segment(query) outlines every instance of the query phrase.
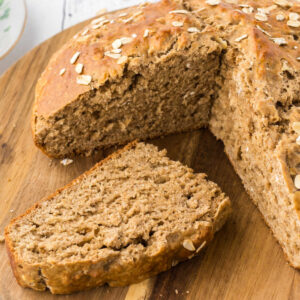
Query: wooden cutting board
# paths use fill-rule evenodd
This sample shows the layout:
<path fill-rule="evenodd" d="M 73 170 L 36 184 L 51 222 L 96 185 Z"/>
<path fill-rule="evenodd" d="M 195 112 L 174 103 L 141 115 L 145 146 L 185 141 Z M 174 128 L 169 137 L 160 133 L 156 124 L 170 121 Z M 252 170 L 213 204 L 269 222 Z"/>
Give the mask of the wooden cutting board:
<path fill-rule="evenodd" d="M 14 278 L 10 267 L 4 244 L 0 245 L 0 300 L 79 299 L 187 299 L 300 299 L 300 273 L 292 268 L 286 263 L 283 253 L 265 224 L 260 214 L 249 198 L 223 151 L 222 143 L 217 141 L 207 130 L 200 130 L 195 132 L 171 136 L 151 141 L 162 148 L 167 148 L 170 157 L 188 165 L 198 172 L 205 172 L 211 180 L 217 182 L 233 201 L 233 217 L 217 235 L 214 240 L 200 256 L 179 265 L 151 279 L 129 287 L 119 288 L 102 287 L 68 296 L 55 296 L 47 292 L 41 293 L 19 287 Z M 88 158 L 76 158 L 73 164 L 65 167 L 56 160 L 51 160 L 40 152 L 33 144 L 30 127 L 30 119 L 36 81 L 51 56 L 61 45 L 78 31 L 84 24 L 80 24 L 53 37 L 31 51 L 7 71 L 0 79 L 0 232 L 2 233 L 10 219 L 22 213 L 35 202 L 68 182 L 89 168 L 109 152 L 100 153 Z"/>

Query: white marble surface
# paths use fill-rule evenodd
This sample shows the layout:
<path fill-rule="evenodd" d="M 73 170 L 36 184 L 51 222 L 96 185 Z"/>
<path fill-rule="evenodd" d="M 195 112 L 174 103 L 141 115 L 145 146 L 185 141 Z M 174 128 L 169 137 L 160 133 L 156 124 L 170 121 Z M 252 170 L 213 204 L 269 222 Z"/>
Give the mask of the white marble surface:
<path fill-rule="evenodd" d="M 145 2 L 141 0 L 26 0 L 27 8 L 27 21 L 23 35 L 13 50 L 4 58 L 0 62 L 0 76 L 12 65 L 27 52 L 40 43 L 61 31 L 73 25 L 96 15 L 100 10 L 105 9 L 110 11 Z"/>

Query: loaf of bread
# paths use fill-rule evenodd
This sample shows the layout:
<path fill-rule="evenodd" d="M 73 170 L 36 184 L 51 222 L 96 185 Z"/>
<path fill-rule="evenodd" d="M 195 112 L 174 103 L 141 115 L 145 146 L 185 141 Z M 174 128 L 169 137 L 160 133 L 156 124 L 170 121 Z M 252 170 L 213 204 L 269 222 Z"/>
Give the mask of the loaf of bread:
<path fill-rule="evenodd" d="M 204 5 L 204 1 L 190 0 L 188 9 L 195 10 L 202 9 L 200 18 L 211 27 L 218 29 L 218 36 L 229 44 L 223 56 L 218 84 L 219 88 L 212 109 L 209 124 L 211 130 L 215 136 L 223 141 L 226 153 L 252 199 L 262 213 L 266 222 L 281 245 L 291 265 L 300 269 L 300 113 L 300 44 L 298 39 L 300 35 L 300 4 L 295 1 L 278 0 L 270 1 L 229 1 L 236 4 L 222 3 L 215 5 Z"/>
<path fill-rule="evenodd" d="M 54 157 L 66 157 L 80 153 L 89 154 L 93 149 L 118 144 L 123 144 L 133 140 L 159 136 L 175 132 L 190 130 L 201 127 L 208 123 L 209 113 L 214 92 L 214 78 L 219 68 L 219 58 L 222 48 L 214 39 L 211 32 L 201 33 L 202 26 L 193 15 L 182 10 L 182 6 L 168 0 L 154 4 L 145 4 L 106 15 L 93 20 L 90 25 L 84 28 L 57 53 L 52 58 L 38 82 L 32 124 L 35 143 L 48 155 Z"/>
<path fill-rule="evenodd" d="M 23 215 L 13 220 L 5 230 L 5 240 L 13 271 L 20 285 L 41 291 L 48 289 L 54 294 L 64 294 L 91 288 L 107 283 L 111 286 L 121 286 L 140 281 L 170 268 L 179 262 L 194 257 L 212 239 L 215 232 L 221 228 L 231 211 L 230 201 L 215 183 L 208 181 L 205 174 L 194 174 L 192 170 L 178 162 L 173 161 L 165 156 L 166 150 L 160 151 L 153 145 L 133 142 L 96 165 L 71 183 L 40 202 L 30 209 Z"/>
<path fill-rule="evenodd" d="M 241 178 L 247 191 L 263 215 L 283 249 L 291 265 L 300 269 L 300 102 L 299 97 L 300 69 L 300 5 L 297 1 L 277 0 L 166 0 L 159 3 L 143 5 L 101 17 L 82 30 L 53 57 L 38 83 L 33 118 L 33 128 L 35 143 L 50 156 L 61 157 L 79 153 L 89 154 L 92 149 L 126 142 L 135 138 L 146 138 L 200 127 L 208 125 L 215 136 L 224 142 L 226 152 L 236 171 Z"/>

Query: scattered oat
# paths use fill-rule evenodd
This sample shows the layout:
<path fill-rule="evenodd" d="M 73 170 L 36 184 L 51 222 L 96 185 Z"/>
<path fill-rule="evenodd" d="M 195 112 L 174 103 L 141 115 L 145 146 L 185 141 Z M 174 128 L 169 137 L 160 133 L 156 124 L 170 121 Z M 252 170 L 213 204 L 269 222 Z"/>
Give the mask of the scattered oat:
<path fill-rule="evenodd" d="M 132 38 L 136 38 L 137 36 L 138 35 L 134 33 L 130 36 L 132 36 Z"/>
<path fill-rule="evenodd" d="M 123 46 L 124 45 L 130 43 L 133 41 L 133 38 L 129 37 L 123 37 L 121 38 L 120 39 L 120 40 Z"/>
<path fill-rule="evenodd" d="M 178 261 L 172 261 L 171 266 L 174 267 L 178 264 Z"/>
<path fill-rule="evenodd" d="M 265 7 L 265 11 L 269 13 L 273 10 L 277 8 L 277 5 L 272 5 L 270 6 L 266 8 Z"/>
<path fill-rule="evenodd" d="M 200 31 L 198 28 L 194 27 L 189 27 L 187 31 L 191 33 L 199 33 Z"/>
<path fill-rule="evenodd" d="M 300 61 L 300 57 L 295 58 L 299 61 Z"/>
<path fill-rule="evenodd" d="M 73 160 L 71 159 L 66 158 L 62 160 L 61 159 L 60 163 L 65 166 L 69 165 L 69 164 L 73 163 Z"/>
<path fill-rule="evenodd" d="M 289 14 L 289 19 L 295 21 L 297 21 L 299 18 L 299 14 L 297 13 L 292 12 L 290 13 Z"/>
<path fill-rule="evenodd" d="M 190 251 L 194 251 L 196 250 L 194 246 L 192 241 L 189 239 L 185 239 L 183 242 L 183 247 L 186 249 Z"/>
<path fill-rule="evenodd" d="M 122 52 L 122 49 L 118 48 L 119 49 L 115 49 L 111 50 L 111 52 L 117 54 Z"/>
<path fill-rule="evenodd" d="M 3 235 L 0 235 L 0 243 L 4 243 L 5 239 Z"/>
<path fill-rule="evenodd" d="M 235 12 L 242 13 L 242 11 L 238 9 L 234 9 L 233 11 Z"/>
<path fill-rule="evenodd" d="M 261 27 L 258 25 L 256 25 L 257 28 L 265 34 L 270 37 L 271 37 L 271 35 Z"/>
<path fill-rule="evenodd" d="M 122 45 L 122 41 L 120 39 L 116 39 L 112 44 L 113 49 L 117 49 L 121 47 Z"/>
<path fill-rule="evenodd" d="M 280 46 L 287 45 L 287 41 L 283 38 L 272 38 L 273 41 Z"/>
<path fill-rule="evenodd" d="M 169 14 L 186 14 L 190 13 L 186 10 L 172 10 L 174 11 L 170 11 Z"/>
<path fill-rule="evenodd" d="M 206 0 L 205 3 L 212 6 L 215 6 L 220 4 L 220 0 Z"/>
<path fill-rule="evenodd" d="M 83 64 L 79 63 L 78 63 L 75 68 L 75 71 L 79 74 L 81 74 L 83 70 Z"/>
<path fill-rule="evenodd" d="M 273 5 L 265 8 L 257 8 L 258 13 L 265 14 L 270 14 L 271 11 L 277 8 L 277 5 Z"/>
<path fill-rule="evenodd" d="M 144 37 L 148 37 L 149 33 L 149 29 L 145 29 L 143 36 Z"/>
<path fill-rule="evenodd" d="M 288 22 L 287 20 L 287 24 L 288 26 L 297 28 L 300 27 L 300 21 L 289 20 Z"/>
<path fill-rule="evenodd" d="M 207 242 L 205 241 L 197 248 L 196 253 L 199 253 L 205 246 Z"/>
<path fill-rule="evenodd" d="M 117 64 L 123 64 L 127 62 L 128 61 L 128 57 L 126 56 L 122 56 L 118 59 Z"/>
<path fill-rule="evenodd" d="M 188 290 L 185 292 L 188 294 L 191 292 Z"/>
<path fill-rule="evenodd" d="M 106 24 L 110 22 L 109 20 L 105 20 L 100 23 L 102 25 Z"/>
<path fill-rule="evenodd" d="M 265 8 L 257 8 L 258 15 L 259 14 L 268 14 L 268 13 Z"/>
<path fill-rule="evenodd" d="M 243 7 L 242 10 L 244 13 L 249 14 L 253 13 L 254 10 L 253 7 Z"/>
<path fill-rule="evenodd" d="M 173 26 L 178 27 L 182 27 L 183 26 L 183 22 L 173 21 L 172 24 Z"/>
<path fill-rule="evenodd" d="M 176 288 L 175 290 L 175 294 L 178 294 L 178 290 Z"/>
<path fill-rule="evenodd" d="M 121 54 L 115 53 L 111 53 L 110 51 L 106 51 L 104 54 L 104 55 L 112 58 L 117 59 L 121 57 Z"/>
<path fill-rule="evenodd" d="M 128 15 L 128 13 L 122 13 L 118 15 L 120 17 L 124 17 Z"/>
<path fill-rule="evenodd" d="M 264 13 L 259 12 L 261 13 L 257 13 L 256 12 L 255 17 L 256 20 L 264 22 L 268 20 L 268 18 L 266 14 Z"/>
<path fill-rule="evenodd" d="M 206 9 L 207 8 L 203 7 L 201 8 L 200 8 L 194 11 L 194 13 L 200 12 Z"/>
<path fill-rule="evenodd" d="M 78 50 L 72 57 L 70 60 L 70 63 L 73 64 L 76 62 L 80 54 L 80 53 Z"/>
<path fill-rule="evenodd" d="M 81 36 L 84 36 L 88 33 L 89 29 L 88 28 L 84 30 L 81 34 Z"/>
<path fill-rule="evenodd" d="M 243 35 L 235 39 L 235 42 L 239 42 L 247 38 L 249 36 L 246 34 Z"/>
<path fill-rule="evenodd" d="M 248 4 L 239 4 L 239 7 L 245 8 L 250 7 Z"/>
<path fill-rule="evenodd" d="M 294 180 L 294 184 L 297 189 L 300 189 L 300 175 L 298 175 L 300 174 L 296 175 Z"/>
<path fill-rule="evenodd" d="M 11 209 L 10 212 L 13 213 L 14 211 L 14 209 Z"/>
<path fill-rule="evenodd" d="M 97 29 L 101 27 L 103 25 L 101 24 L 95 24 L 97 25 L 92 25 L 92 29 Z"/>
<path fill-rule="evenodd" d="M 91 82 L 92 78 L 90 75 L 79 75 L 76 80 L 78 84 L 84 85 L 88 85 Z"/>
<path fill-rule="evenodd" d="M 128 19 L 124 19 L 123 22 L 125 24 L 126 24 L 133 20 L 133 17 L 129 17 Z"/>
<path fill-rule="evenodd" d="M 300 145 L 300 136 L 298 136 L 296 140 L 296 144 L 299 145 Z"/>
<path fill-rule="evenodd" d="M 91 21 L 91 24 L 94 25 L 99 23 L 105 20 L 105 17 L 101 16 L 103 17 L 97 18 Z"/>
<path fill-rule="evenodd" d="M 93 25 L 92 26 L 93 29 L 97 29 L 101 27 L 105 24 L 106 24 L 110 22 L 109 20 L 105 20 L 101 22 Z"/>
<path fill-rule="evenodd" d="M 134 18 L 144 13 L 142 12 L 144 11 L 139 11 L 135 13 L 132 15 L 132 18 Z"/>
<path fill-rule="evenodd" d="M 66 72 L 66 69 L 64 68 L 62 68 L 59 73 L 60 77 L 61 76 Z"/>
<path fill-rule="evenodd" d="M 292 128 L 296 133 L 300 134 L 300 122 L 293 122 L 292 127 Z"/>
<path fill-rule="evenodd" d="M 283 14 L 279 14 L 276 16 L 276 20 L 279 21 L 284 21 L 285 20 L 285 16 Z"/>
<path fill-rule="evenodd" d="M 115 23 L 115 20 L 111 20 L 110 23 L 111 24 Z"/>
<path fill-rule="evenodd" d="M 287 8 L 292 6 L 291 2 L 290 4 L 289 1 L 285 0 L 273 0 L 274 3 L 282 7 Z"/>

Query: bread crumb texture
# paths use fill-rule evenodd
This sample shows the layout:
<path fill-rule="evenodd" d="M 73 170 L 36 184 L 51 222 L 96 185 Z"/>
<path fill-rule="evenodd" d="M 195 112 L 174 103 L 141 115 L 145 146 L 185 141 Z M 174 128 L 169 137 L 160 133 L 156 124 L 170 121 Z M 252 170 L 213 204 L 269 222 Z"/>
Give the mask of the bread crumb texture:
<path fill-rule="evenodd" d="M 230 212 L 230 202 L 215 183 L 206 180 L 206 174 L 194 174 L 192 170 L 178 162 L 171 160 L 165 156 L 166 151 L 158 151 L 155 146 L 141 143 L 135 143 L 102 162 L 63 189 L 39 203 L 22 216 L 14 220 L 6 229 L 6 239 L 15 274 L 20 284 L 38 290 L 50 289 L 51 293 L 68 293 L 101 285 L 107 283 L 112 286 L 125 285 L 145 279 L 171 267 L 174 261 L 179 262 L 188 258 L 192 254 L 197 255 L 196 249 L 212 239 L 214 232 L 222 226 Z"/>

